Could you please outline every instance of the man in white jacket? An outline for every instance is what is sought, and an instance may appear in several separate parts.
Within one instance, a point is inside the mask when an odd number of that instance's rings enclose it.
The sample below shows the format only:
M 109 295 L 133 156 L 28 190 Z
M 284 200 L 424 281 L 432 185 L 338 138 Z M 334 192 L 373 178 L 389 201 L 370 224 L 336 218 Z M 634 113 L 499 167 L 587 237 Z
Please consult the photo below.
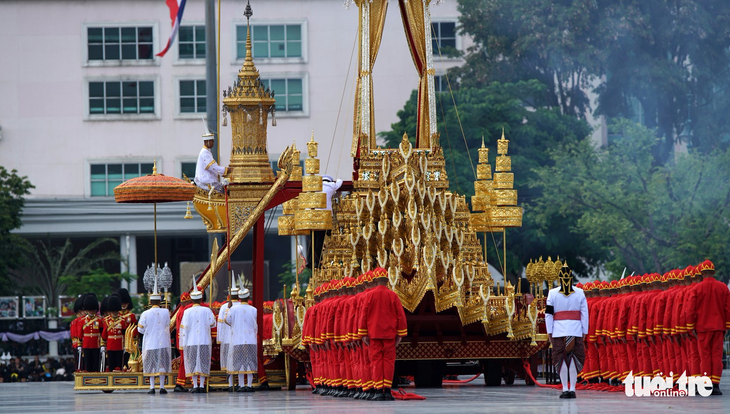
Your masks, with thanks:
M 237 392 L 253 392 L 252 384 L 253 374 L 257 372 L 258 365 L 257 354 L 257 335 L 258 331 L 257 318 L 257 309 L 246 302 L 250 295 L 249 290 L 245 288 L 240 288 L 239 294 L 242 304 L 230 308 L 225 318 L 226 323 L 230 326 L 231 338 L 229 353 L 228 372 L 232 374 L 238 374 L 238 378 L 239 384 L 243 384 L 244 373 L 246 376 L 246 386 L 239 386 Z
M 166 394 L 165 385 L 165 375 L 171 371 L 171 346 L 169 324 L 170 326 L 170 314 L 168 309 L 160 307 L 161 297 L 157 289 L 157 280 L 155 280 L 154 290 L 150 298 L 150 308 L 142 313 L 137 328 L 138 332 L 144 335 L 142 346 L 143 370 L 145 376 L 150 376 L 150 390 L 147 394 L 155 394 L 155 376 L 159 376 L 160 390 L 160 394 Z
M 572 270 L 565 263 L 559 273 L 560 286 L 550 290 L 546 301 L 545 320 L 548 336 L 553 348 L 553 362 L 560 375 L 563 391 L 559 398 L 576 398 L 575 389 L 577 378 L 577 373 L 581 371 L 585 358 L 584 338 L 588 333 L 588 323 L 589 319 L 587 303 L 583 290 L 573 286 Z
M 193 304 L 190 308 L 186 309 L 180 327 L 180 339 L 184 352 L 186 375 L 192 377 L 193 393 L 205 393 L 205 378 L 209 376 L 210 372 L 212 345 L 211 329 L 216 326 L 216 317 L 209 307 L 201 306 L 202 294 L 194 284 L 194 290 L 190 294 Z

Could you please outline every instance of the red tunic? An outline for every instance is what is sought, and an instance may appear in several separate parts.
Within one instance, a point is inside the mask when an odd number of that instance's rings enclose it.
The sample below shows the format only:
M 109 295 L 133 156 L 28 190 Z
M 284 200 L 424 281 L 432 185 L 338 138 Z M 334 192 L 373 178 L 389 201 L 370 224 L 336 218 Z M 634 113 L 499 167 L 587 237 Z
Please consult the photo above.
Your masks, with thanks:
M 83 333 L 82 328 L 83 320 L 86 319 L 82 316 L 79 316 L 72 321 L 70 325 L 70 336 L 71 334 L 73 348 L 75 349 L 82 345 Z
M 123 310 L 119 312 L 120 317 L 124 319 L 125 322 L 127 327 L 133 324 L 137 324 L 137 320 L 136 315 L 129 310 Z
M 121 317 L 115 318 L 111 316 L 108 316 L 103 319 L 103 326 L 101 336 L 102 339 L 101 344 L 109 351 L 123 351 L 124 335 L 128 326 L 125 318 Z
M 362 316 L 359 322 L 359 327 L 358 331 L 361 336 L 367 336 L 372 339 L 394 339 L 397 335 L 402 337 L 407 335 L 407 326 L 405 314 L 402 304 L 398 295 L 390 290 L 385 286 L 377 286 L 365 295 L 363 302 L 363 309 Z
M 689 330 L 693 329 L 700 332 L 723 331 L 730 328 L 730 292 L 727 286 L 712 277 L 705 277 L 701 282 L 694 285 L 689 297 L 687 313 L 687 326 Z
M 103 325 L 102 319 L 95 316 L 91 317 L 87 315 L 82 321 L 82 330 L 83 334 L 82 347 L 89 349 L 96 348 L 100 348 L 100 336 Z

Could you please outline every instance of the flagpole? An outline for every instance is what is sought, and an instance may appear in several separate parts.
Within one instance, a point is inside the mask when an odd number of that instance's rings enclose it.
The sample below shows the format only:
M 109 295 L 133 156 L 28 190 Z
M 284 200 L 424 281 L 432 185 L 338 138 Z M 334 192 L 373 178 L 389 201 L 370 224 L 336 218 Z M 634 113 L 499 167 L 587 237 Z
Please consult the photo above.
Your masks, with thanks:
M 215 18 L 215 5 L 214 0 L 206 0 L 205 8 L 206 64 L 206 114 L 208 130 L 215 135 L 214 147 L 212 151 L 220 165 L 220 150 L 218 121 L 219 107 L 218 101 L 219 95 L 219 87 L 217 73 L 216 23 Z

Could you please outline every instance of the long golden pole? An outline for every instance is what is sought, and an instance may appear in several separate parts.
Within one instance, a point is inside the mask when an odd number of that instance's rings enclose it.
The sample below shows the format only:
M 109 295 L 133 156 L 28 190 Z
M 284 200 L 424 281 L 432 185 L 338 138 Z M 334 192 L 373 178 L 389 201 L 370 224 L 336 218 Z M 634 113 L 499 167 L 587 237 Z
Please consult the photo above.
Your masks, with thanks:
M 155 274 L 157 273 L 158 263 L 158 256 L 157 235 L 157 229 L 156 220 L 157 214 L 156 203 L 157 202 L 153 203 L 154 207 L 154 245 L 155 267 Z
M 505 285 L 506 286 L 507 279 L 506 270 L 506 228 L 503 228 L 503 277 Z
M 295 285 L 299 286 L 298 285 L 298 254 L 298 239 L 296 235 L 293 236 L 294 241 L 295 253 L 295 270 L 294 268 L 295 274 Z

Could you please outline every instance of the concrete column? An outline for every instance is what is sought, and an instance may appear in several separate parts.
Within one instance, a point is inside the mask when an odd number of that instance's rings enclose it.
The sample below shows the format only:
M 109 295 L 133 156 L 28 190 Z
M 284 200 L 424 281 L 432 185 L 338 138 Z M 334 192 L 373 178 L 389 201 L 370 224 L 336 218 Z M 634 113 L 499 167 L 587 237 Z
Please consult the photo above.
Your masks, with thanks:
M 120 236 L 120 253 L 129 265 L 128 268 L 124 261 L 121 264 L 121 272 L 129 272 L 130 274 L 137 275 L 137 260 L 136 237 L 135 235 L 130 235 L 128 232 L 127 234 Z M 129 283 L 122 281 L 121 286 L 129 290 L 130 294 L 134 294 L 138 293 L 137 288 L 137 282 L 136 278 Z
M 49 344 L 49 354 L 47 354 L 51 357 L 58 357 L 58 341 L 50 341 Z M 56 329 L 58 326 L 58 322 L 55 316 L 54 316 L 48 320 L 48 328 L 51 329 Z

